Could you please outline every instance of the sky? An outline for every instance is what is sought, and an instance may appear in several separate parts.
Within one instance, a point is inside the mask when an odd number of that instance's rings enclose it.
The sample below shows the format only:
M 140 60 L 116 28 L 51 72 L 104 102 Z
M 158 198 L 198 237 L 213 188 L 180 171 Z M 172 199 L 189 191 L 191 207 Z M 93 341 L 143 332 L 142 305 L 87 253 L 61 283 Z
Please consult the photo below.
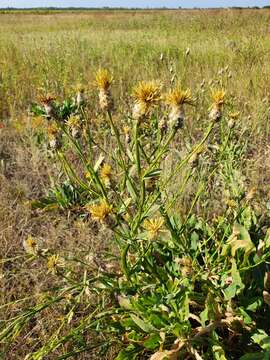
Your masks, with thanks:
M 264 6 L 270 4 L 270 0 L 200 0 L 128 0 L 57 0 L 0 0 L 0 8 L 7 7 L 47 7 L 51 6 L 60 7 L 72 7 L 70 6 L 79 7 L 102 7 L 106 6 L 113 7 L 164 7 L 162 6 L 171 7 L 218 7 L 241 6 Z

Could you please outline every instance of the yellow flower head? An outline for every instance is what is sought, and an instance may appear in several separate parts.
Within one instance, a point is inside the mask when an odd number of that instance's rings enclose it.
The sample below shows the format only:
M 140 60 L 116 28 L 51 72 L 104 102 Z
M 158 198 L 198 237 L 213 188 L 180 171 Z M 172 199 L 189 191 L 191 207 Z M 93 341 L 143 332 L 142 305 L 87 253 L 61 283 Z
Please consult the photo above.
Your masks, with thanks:
M 23 244 L 24 250 L 25 248 L 26 253 L 33 255 L 36 255 L 38 251 L 38 241 L 35 239 L 30 235 L 29 235 L 26 240 L 24 240 Z
M 81 121 L 80 116 L 76 115 L 72 115 L 74 116 L 70 116 L 67 122 L 68 129 L 69 128 L 79 128 L 81 124 Z
M 161 97 L 161 84 L 157 82 L 153 81 L 148 82 L 142 81 L 133 89 L 133 98 L 134 96 L 136 102 L 140 103 L 144 103 L 148 105 L 148 106 L 155 105 L 160 101 Z
M 104 164 L 101 169 L 100 174 L 101 179 L 103 180 L 106 185 L 108 185 L 110 182 L 112 175 L 112 169 L 111 165 L 107 164 Z
M 135 104 L 133 108 L 133 118 L 137 120 L 141 120 L 145 117 L 148 116 L 151 108 L 152 107 L 158 104 L 161 99 L 161 84 L 157 82 L 152 81 L 148 82 L 141 81 L 133 90 L 133 96 L 135 100 Z
M 213 105 L 219 107 L 221 107 L 225 102 L 225 91 L 223 90 L 216 90 L 218 91 L 213 91 L 212 93 Z
M 84 93 L 85 91 L 85 90 L 84 86 L 80 83 L 76 85 L 75 90 L 80 93 Z
M 104 200 L 103 200 L 98 204 L 89 204 L 85 206 L 86 210 L 90 213 L 93 220 L 99 221 L 103 222 L 108 216 L 112 211 L 112 206 L 111 206 Z
M 54 254 L 48 258 L 47 263 L 48 272 L 55 274 L 58 268 L 64 266 L 64 264 L 63 260 L 60 259 L 58 254 Z
M 168 105 L 177 106 L 184 105 L 182 104 L 187 104 L 192 105 L 194 102 L 190 89 L 184 90 L 183 90 L 178 87 L 172 90 L 167 94 L 165 96 L 165 100 Z
M 95 83 L 98 88 L 104 90 L 104 91 L 108 91 L 112 83 L 113 79 L 112 75 L 111 75 L 107 69 L 103 69 L 101 68 L 96 72 L 95 79 Z
M 150 240 L 157 238 L 159 234 L 165 230 L 162 230 L 162 229 L 164 222 L 163 218 L 159 217 L 158 218 L 152 219 L 146 219 L 143 224 L 144 229 L 148 232 L 148 236 Z
M 229 113 L 229 117 L 234 120 L 238 119 L 240 115 L 240 114 L 239 110 L 238 112 L 233 112 Z
M 130 134 L 130 127 L 128 126 L 124 126 L 123 129 L 123 131 L 126 136 Z

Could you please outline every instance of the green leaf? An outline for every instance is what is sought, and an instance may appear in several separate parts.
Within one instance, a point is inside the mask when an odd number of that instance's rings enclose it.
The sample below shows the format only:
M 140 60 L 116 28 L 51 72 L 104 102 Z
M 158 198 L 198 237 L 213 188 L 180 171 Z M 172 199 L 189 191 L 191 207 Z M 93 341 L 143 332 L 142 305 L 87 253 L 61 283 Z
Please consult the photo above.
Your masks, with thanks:
M 154 350 L 158 348 L 160 344 L 161 339 L 159 335 L 160 334 L 154 334 L 150 336 L 144 343 L 144 347 L 150 350 Z
M 130 195 L 133 200 L 134 201 L 136 202 L 137 200 L 137 196 L 136 192 L 135 192 L 133 187 L 129 179 L 127 178 L 126 184 L 127 188 L 128 191 Z
M 235 223 L 233 227 L 233 231 L 231 236 L 229 238 L 227 244 L 230 245 L 232 255 L 234 258 L 238 249 L 243 249 L 245 253 L 245 257 L 246 257 L 252 252 L 256 250 L 256 248 L 252 241 L 248 232 L 242 225 Z
M 155 169 L 153 170 L 148 172 L 144 174 L 143 179 L 144 180 L 150 179 L 156 177 L 158 177 L 161 173 L 161 169 Z
M 264 353 L 250 353 L 246 354 L 239 359 L 240 360 L 263 360 L 264 355 L 262 354 Z
M 224 295 L 226 300 L 230 300 L 230 299 L 234 298 L 237 292 L 237 288 L 236 284 L 232 283 L 233 284 L 230 284 L 227 288 L 223 290 Z
M 233 284 L 235 284 L 237 289 L 239 290 L 238 292 L 243 289 L 244 289 L 245 286 L 242 281 L 241 278 L 240 274 L 237 268 L 237 265 L 235 259 L 233 259 L 231 260 L 232 264 L 231 273 L 233 281 Z
M 119 296 L 118 297 L 118 301 L 120 306 L 125 309 L 130 310 L 134 309 L 133 308 L 132 305 L 130 301 L 127 297 Z
M 150 323 L 143 320 L 136 316 L 137 315 L 132 314 L 131 317 L 135 324 L 146 333 L 150 333 L 156 330 Z
M 213 346 L 212 347 L 212 351 L 214 358 L 214 360 L 227 360 L 226 355 L 225 357 L 225 353 L 223 349 L 220 345 L 215 345 Z
M 208 310 L 207 306 L 200 314 L 200 317 L 203 328 L 204 327 L 206 326 L 206 323 L 209 319 Z
M 260 297 L 255 297 L 257 298 L 252 298 L 249 303 L 247 307 L 246 306 L 246 310 L 254 312 L 261 307 L 263 303 L 263 299 Z
M 262 349 L 266 350 L 270 350 L 270 337 L 264 330 L 260 329 L 258 329 L 256 333 L 251 337 L 254 342 L 259 345 Z
M 122 349 L 118 355 L 115 359 L 116 360 L 136 360 L 137 357 L 139 352 L 142 350 L 140 349 L 139 349 L 133 345 L 129 345 L 126 349 Z

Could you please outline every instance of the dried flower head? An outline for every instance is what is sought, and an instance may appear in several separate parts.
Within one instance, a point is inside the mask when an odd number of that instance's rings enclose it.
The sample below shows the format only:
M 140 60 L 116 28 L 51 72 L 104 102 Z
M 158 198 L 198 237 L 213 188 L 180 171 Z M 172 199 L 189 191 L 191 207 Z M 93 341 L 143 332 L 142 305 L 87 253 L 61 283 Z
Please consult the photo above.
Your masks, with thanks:
M 59 132 L 59 128 L 55 122 L 51 123 L 47 128 L 47 130 L 48 136 L 49 138 L 57 136 Z
M 39 245 L 37 239 L 33 238 L 30 234 L 23 242 L 23 245 L 25 252 L 31 255 L 35 255 L 37 254 L 39 249 Z
M 153 81 L 148 82 L 142 81 L 133 89 L 133 96 L 135 100 L 135 104 L 133 110 L 133 117 L 138 120 L 144 117 L 149 115 L 151 108 L 157 105 L 161 99 L 161 84 L 157 82 Z
M 40 102 L 43 104 L 49 104 L 53 102 L 56 98 L 55 96 L 48 94 L 49 95 L 41 96 L 40 98 Z
M 93 220 L 104 222 L 108 216 L 112 213 L 112 206 L 107 203 L 107 201 L 103 200 L 98 204 L 89 204 L 85 206 L 86 209 L 90 214 Z
M 182 257 L 184 258 L 178 258 L 175 260 L 177 264 L 179 264 L 181 267 L 181 273 L 183 277 L 191 276 L 193 272 L 193 266 L 192 261 L 191 259 L 187 257 Z
M 164 219 L 160 217 L 152 219 L 146 219 L 143 224 L 144 229 L 147 231 L 149 240 L 152 240 L 158 237 L 164 230 L 162 229 L 164 224 Z
M 107 164 L 104 164 L 101 169 L 100 172 L 100 176 L 105 185 L 106 186 L 110 186 L 112 177 L 112 169 L 111 165 Z
M 51 95 L 47 95 L 40 98 L 40 102 L 43 104 L 46 115 L 49 118 L 53 117 L 54 113 L 54 109 L 53 102 L 55 99 L 55 97 Z
M 53 122 L 48 126 L 47 130 L 49 142 L 50 147 L 54 150 L 58 149 L 61 145 L 60 140 L 60 132 L 59 128 L 55 122 Z

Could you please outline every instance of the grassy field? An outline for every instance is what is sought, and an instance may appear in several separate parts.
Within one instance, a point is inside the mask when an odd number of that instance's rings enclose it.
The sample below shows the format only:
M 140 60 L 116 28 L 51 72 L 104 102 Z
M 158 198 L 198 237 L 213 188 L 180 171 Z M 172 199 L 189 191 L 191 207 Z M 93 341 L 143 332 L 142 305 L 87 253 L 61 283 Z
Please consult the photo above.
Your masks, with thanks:
M 226 152 L 227 142 L 216 132 L 213 137 L 222 148 L 216 178 L 201 192 L 197 191 L 210 175 L 206 171 L 216 171 L 210 154 L 200 166 L 200 172 L 191 179 L 185 180 L 191 170 L 185 169 L 174 178 L 165 191 L 165 197 L 170 198 L 186 180 L 187 188 L 174 203 L 170 215 L 190 218 L 189 207 L 195 197 L 192 213 L 211 222 L 221 218 L 235 223 L 226 212 L 228 203 L 238 190 L 249 193 L 252 189 L 255 194 L 251 217 L 257 217 L 263 233 L 269 226 L 270 190 L 270 98 L 269 94 L 270 82 L 270 10 L 198 10 L 53 12 L 49 13 L 0 13 L 0 245 L 0 329 L 5 329 L 7 319 L 15 318 L 27 306 L 34 308 L 46 298 L 53 301 L 54 291 L 79 283 L 79 273 L 83 278 L 84 272 L 76 262 L 65 274 L 65 279 L 74 274 L 76 280 L 66 283 L 64 278 L 59 279 L 46 272 L 46 250 L 41 257 L 30 258 L 25 255 L 23 243 L 29 234 L 41 242 L 43 249 L 88 263 L 91 272 L 109 272 L 109 265 L 118 266 L 103 258 L 103 253 L 110 253 L 115 262 L 119 255 L 114 244 L 111 229 L 98 230 L 96 223 L 86 220 L 72 207 L 47 212 L 30 206 L 32 201 L 38 199 L 63 180 L 64 172 L 59 161 L 45 145 L 46 119 L 29 113 L 33 103 L 40 103 L 40 97 L 49 94 L 54 95 L 59 103 L 75 95 L 79 84 L 84 88 L 87 101 L 84 118 L 92 127 L 95 141 L 110 153 L 121 151 L 99 109 L 95 78 L 96 69 L 107 68 L 113 74 L 112 91 L 116 110 L 114 118 L 121 130 L 130 120 L 133 104 L 132 89 L 140 81 L 159 80 L 165 90 L 180 83 L 183 89 L 191 88 L 194 106 L 187 110 L 187 117 L 182 133 L 176 135 L 166 159 L 165 174 L 177 164 L 178 158 L 186 155 L 201 138 L 208 125 L 208 115 L 211 104 L 211 91 L 224 88 L 226 95 L 226 114 L 240 112 L 236 124 L 235 146 Z M 123 344 L 130 344 L 126 337 L 113 342 L 106 331 L 97 335 L 92 327 L 83 335 L 76 333 L 76 346 L 69 339 L 55 347 L 58 339 L 70 333 L 70 329 L 84 323 L 87 314 L 95 312 L 98 297 L 111 308 L 111 302 L 97 291 L 93 293 L 88 289 L 86 299 L 73 292 L 63 295 L 61 306 L 45 307 L 41 317 L 33 316 L 25 327 L 12 328 L 13 340 L 10 345 L 1 331 L 0 359 L 23 359 L 28 354 L 33 354 L 28 359 L 64 359 L 63 354 L 70 352 L 73 359 L 113 359 Z M 212 355 L 200 343 L 167 355 L 169 359 L 201 359 L 200 355 L 205 351 L 204 359 L 239 359 L 243 354 L 238 350 Z M 71 150 L 67 147 L 67 158 L 81 176 L 83 171 Z M 241 348 L 241 341 L 237 342 L 238 335 L 233 334 L 233 345 L 227 342 L 225 348 Z M 146 352 L 140 352 L 140 359 L 150 358 L 149 347 Z M 140 182 L 141 170 L 135 153 L 138 169 L 137 181 Z M 95 144 L 93 152 L 97 161 L 99 147 Z M 155 145 L 155 138 L 151 139 L 151 147 Z M 130 358 L 122 353 L 122 360 Z M 224 123 L 221 134 L 227 129 Z M 156 360 L 166 359 L 160 355 Z M 256 347 L 246 351 L 257 351 Z M 123 166 L 120 159 L 117 166 Z M 230 175 L 225 171 L 230 167 Z M 195 198 L 199 194 L 200 202 Z

